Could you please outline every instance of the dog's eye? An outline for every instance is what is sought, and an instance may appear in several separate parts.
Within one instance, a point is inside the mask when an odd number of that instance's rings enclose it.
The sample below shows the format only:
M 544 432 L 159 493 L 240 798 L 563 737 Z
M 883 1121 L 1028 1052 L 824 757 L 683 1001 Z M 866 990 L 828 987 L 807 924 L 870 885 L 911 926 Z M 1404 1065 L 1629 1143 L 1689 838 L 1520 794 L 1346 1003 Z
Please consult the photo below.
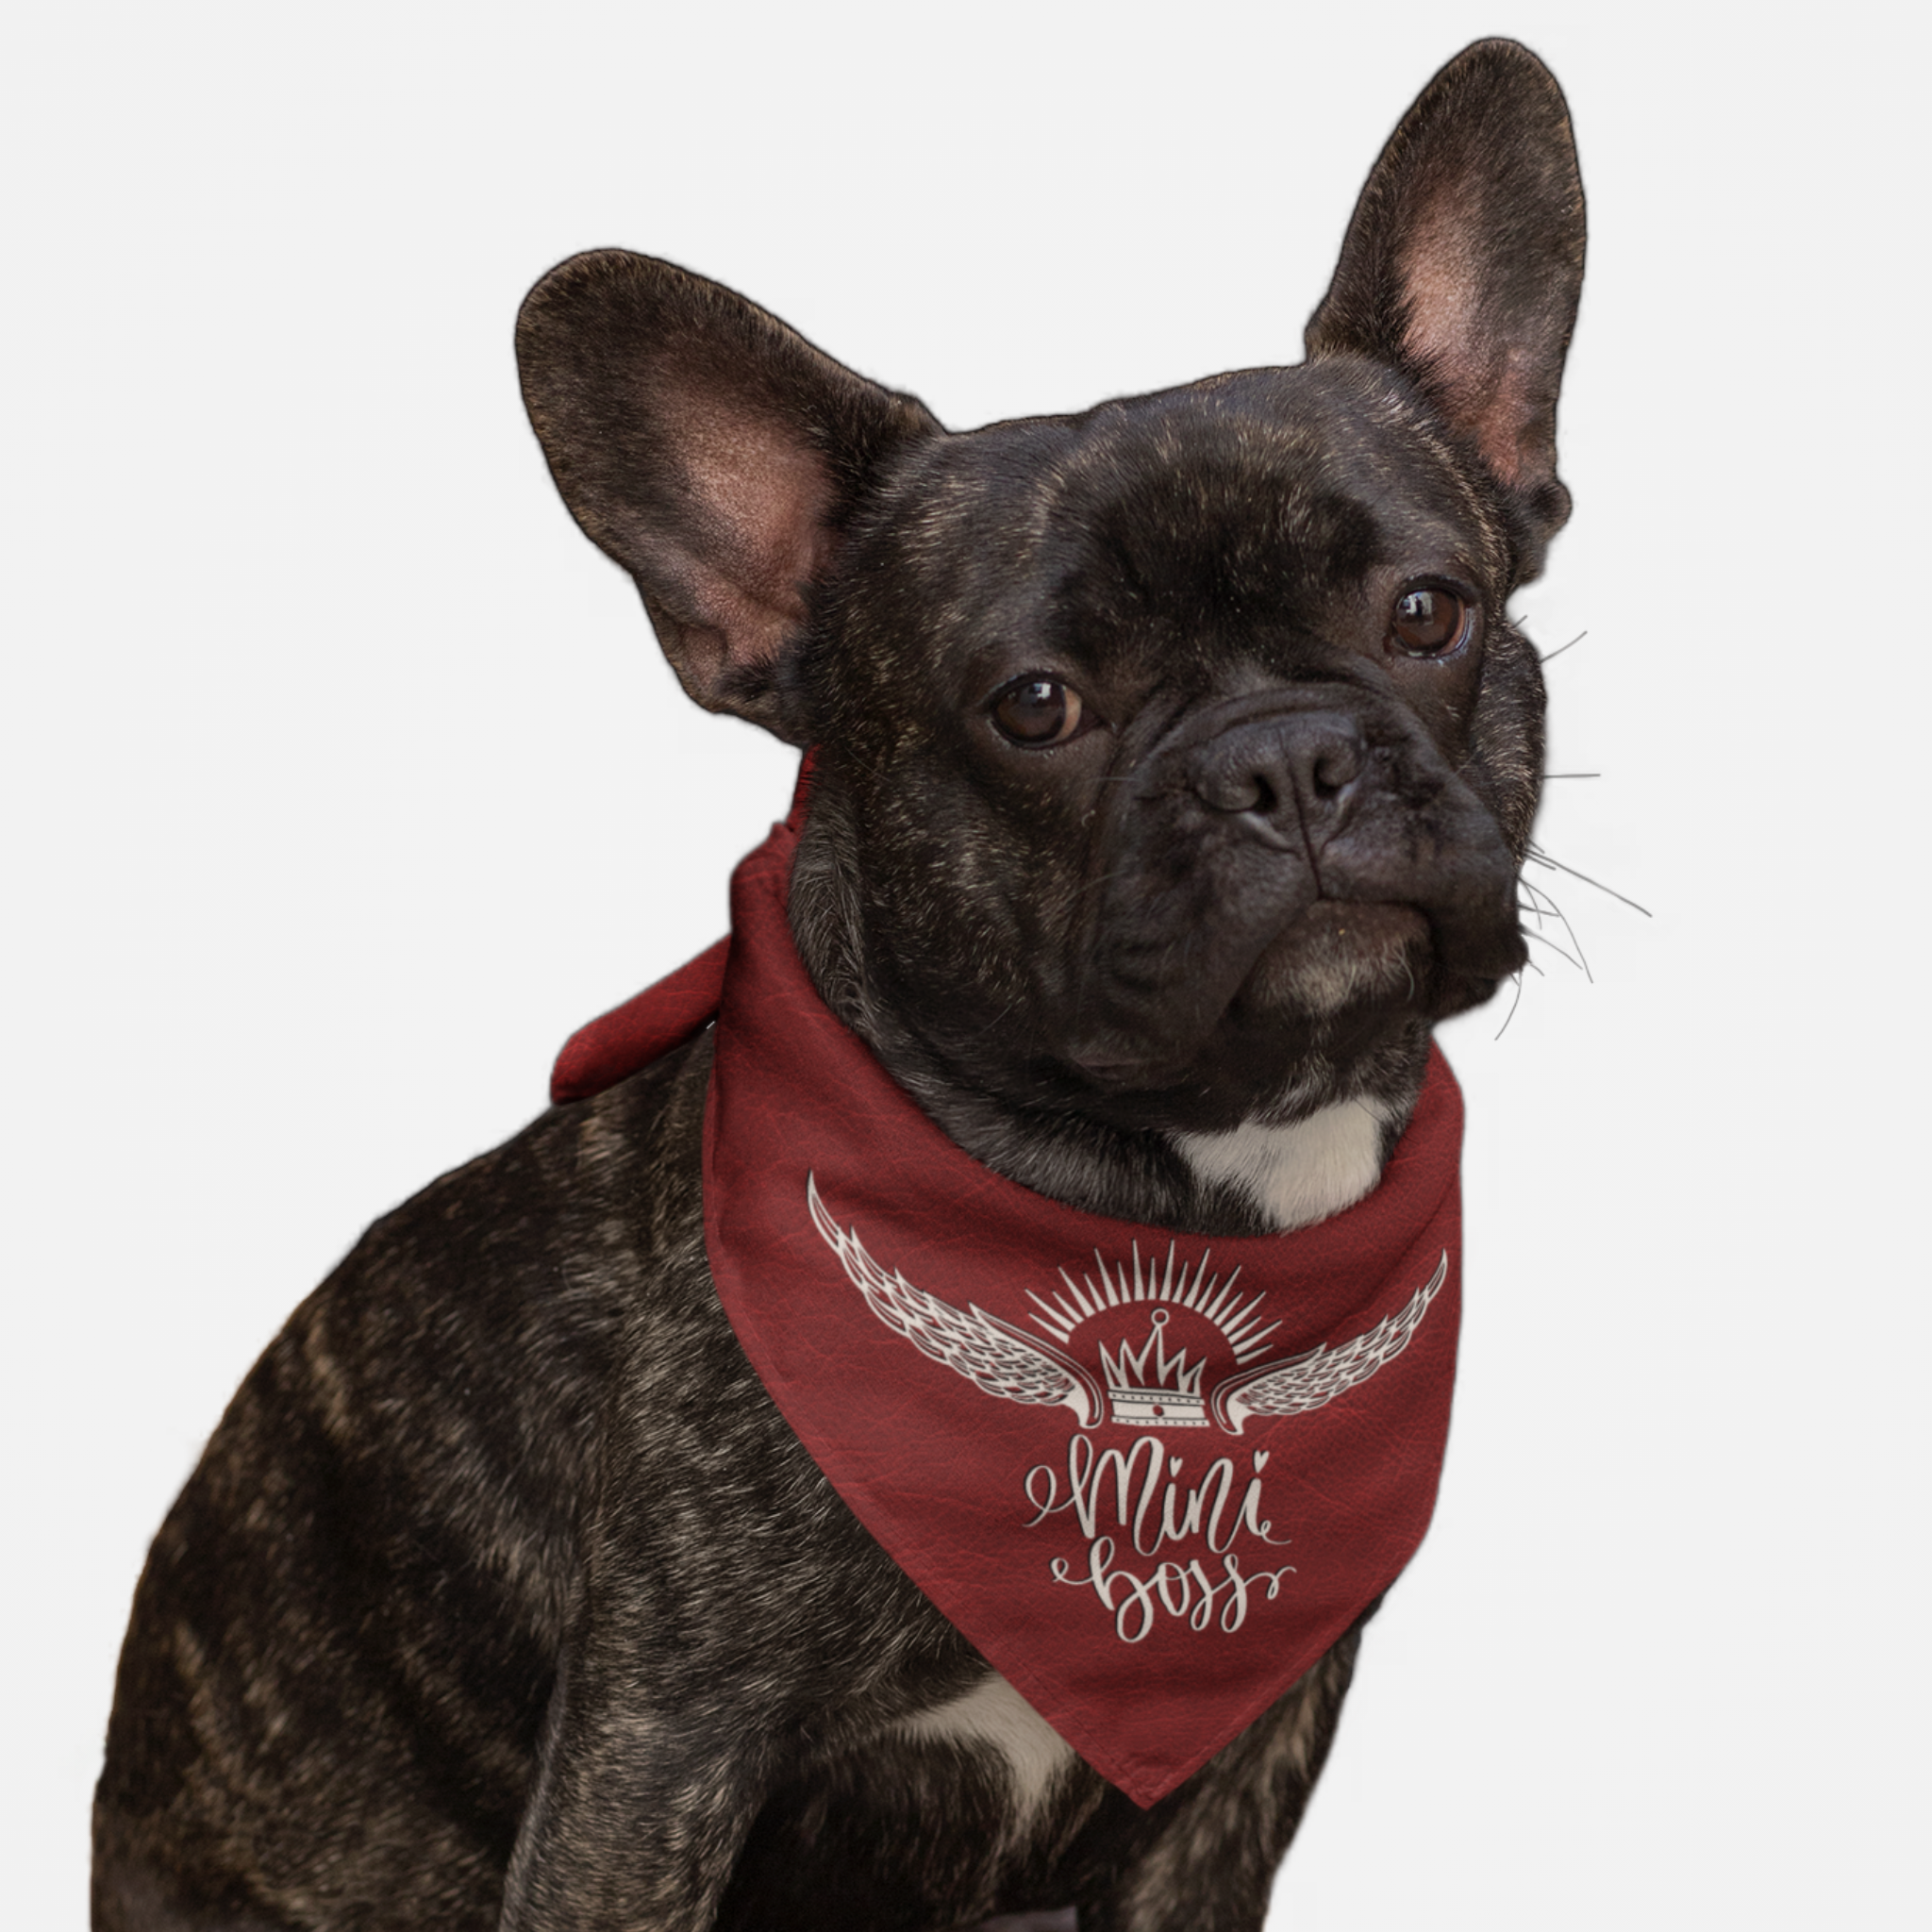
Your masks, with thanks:
M 1462 641 L 1470 625 L 1470 606 L 1460 594 L 1447 587 L 1432 586 L 1409 590 L 1395 601 L 1391 625 L 1391 634 L 1395 645 L 1407 655 L 1424 658 L 1444 656 Z
M 991 716 L 996 728 L 1013 744 L 1036 749 L 1064 742 L 1080 729 L 1084 707 L 1078 692 L 1059 680 L 1045 675 L 1031 675 L 1012 681 L 996 693 L 991 706 Z

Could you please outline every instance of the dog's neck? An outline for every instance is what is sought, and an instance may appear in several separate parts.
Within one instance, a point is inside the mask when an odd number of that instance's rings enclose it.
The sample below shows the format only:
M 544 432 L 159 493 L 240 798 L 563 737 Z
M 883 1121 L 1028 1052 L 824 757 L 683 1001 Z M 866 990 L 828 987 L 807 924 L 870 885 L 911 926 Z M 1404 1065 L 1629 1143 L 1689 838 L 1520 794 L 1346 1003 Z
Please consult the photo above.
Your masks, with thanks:
M 948 1138 L 981 1164 L 1034 1191 L 1093 1213 L 1206 1235 L 1235 1236 L 1291 1230 L 1337 1213 L 1371 1193 L 1421 1091 L 1428 1043 L 1427 1028 L 1416 1025 L 1342 1068 L 1324 1061 L 1299 1089 L 1228 1129 L 1206 1132 L 1121 1127 L 1082 1113 L 1024 1108 L 956 1077 L 917 1028 L 877 997 L 865 968 L 861 929 L 832 845 L 807 838 L 791 881 L 791 922 L 804 965 L 821 995 Z

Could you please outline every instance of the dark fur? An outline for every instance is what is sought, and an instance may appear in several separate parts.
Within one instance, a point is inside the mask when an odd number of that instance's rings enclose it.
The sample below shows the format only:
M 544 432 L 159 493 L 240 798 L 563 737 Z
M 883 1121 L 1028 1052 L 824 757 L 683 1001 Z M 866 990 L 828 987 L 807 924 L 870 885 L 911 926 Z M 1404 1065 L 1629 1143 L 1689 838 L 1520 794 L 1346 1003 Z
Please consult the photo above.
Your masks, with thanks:
M 823 751 L 791 911 L 819 988 L 954 1138 L 987 1163 L 1051 1195 L 1205 1232 L 1264 1225 L 1251 1195 L 1195 1176 L 1172 1138 L 1362 1099 L 1394 1137 L 1413 1099 L 1430 1023 L 1484 998 L 1522 961 L 1513 894 L 1540 786 L 1542 691 L 1535 654 L 1503 611 L 1569 508 L 1555 470 L 1555 399 L 1582 268 L 1582 208 L 1560 94 L 1523 49 L 1490 42 L 1458 56 L 1410 110 L 1365 191 L 1300 369 L 1253 371 L 1090 411 L 949 437 L 917 403 L 863 382 L 741 298 L 665 264 L 611 251 L 565 262 L 531 293 L 518 337 L 531 414 L 571 509 L 637 578 L 660 638 L 691 694 Z M 1078 1907 L 1082 1929 L 1258 1925 L 1354 1667 L 1356 1632 L 1186 1787 L 1144 1813 L 1075 1763 L 1023 1824 L 990 1748 L 894 1737 L 893 1725 L 968 1690 L 985 1666 L 860 1529 L 764 1396 L 719 1308 L 703 1257 L 697 1157 L 709 1048 L 703 1040 L 591 1103 L 559 1109 L 381 1221 L 250 1374 L 151 1553 L 125 1650 L 97 1807 L 96 1924 L 103 1928 L 961 1926 L 992 1913 Z M 1027 674 L 1072 684 L 1095 726 L 1047 751 L 1010 744 L 991 725 L 994 695 Z M 1466 646 L 1436 658 L 1394 647 L 1391 608 L 1418 577 L 1464 585 L 1481 613 Z

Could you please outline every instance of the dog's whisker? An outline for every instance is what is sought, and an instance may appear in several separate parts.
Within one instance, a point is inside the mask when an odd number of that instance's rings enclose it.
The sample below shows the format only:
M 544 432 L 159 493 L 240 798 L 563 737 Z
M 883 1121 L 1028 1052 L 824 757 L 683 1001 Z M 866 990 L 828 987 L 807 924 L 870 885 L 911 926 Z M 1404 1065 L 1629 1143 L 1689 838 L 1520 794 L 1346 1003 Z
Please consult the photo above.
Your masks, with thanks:
M 1581 959 L 1541 932 L 1524 930 L 1522 937 L 1542 944 L 1586 973 L 1586 978 L 1590 977 L 1589 971 Z
M 1547 903 L 1551 913 L 1561 924 L 1574 948 L 1577 958 L 1576 961 L 1584 972 L 1587 980 L 1593 985 L 1593 974 L 1588 965 L 1587 955 L 1574 925 L 1553 896 L 1527 879 L 1519 877 L 1519 883 L 1538 898 Z
M 1574 876 L 1628 906 L 1647 918 L 1655 917 L 1653 913 L 1645 907 L 1599 880 L 1550 857 L 1541 848 L 1531 845 L 1527 855 L 1533 861 Z
M 1521 971 L 1510 976 L 1515 987 L 1515 993 L 1504 1021 L 1494 1038 L 1500 1041 L 1513 1018 L 1521 1000 L 1523 989 L 1523 974 Z
M 1541 657 L 1540 662 L 1546 665 L 1561 656 L 1588 637 L 1589 633 L 1587 629 L 1579 633 L 1567 643 L 1547 654 Z
M 1083 881 L 1077 889 L 1079 894 L 1085 894 L 1101 889 L 1126 875 L 1131 868 L 1123 867 Z

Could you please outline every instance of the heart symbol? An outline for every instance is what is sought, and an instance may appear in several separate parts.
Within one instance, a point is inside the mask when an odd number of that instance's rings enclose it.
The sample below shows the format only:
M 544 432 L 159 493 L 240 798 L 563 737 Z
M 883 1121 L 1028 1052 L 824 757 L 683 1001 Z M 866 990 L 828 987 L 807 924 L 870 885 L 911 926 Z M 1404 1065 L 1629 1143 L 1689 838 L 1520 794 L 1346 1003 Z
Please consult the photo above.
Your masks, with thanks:
M 1183 1465 L 1182 1457 L 1169 1457 L 1169 1472 L 1171 1477 L 1178 1475 Z
M 1269 1458 L 1271 1452 L 1265 1451 L 1255 1452 L 1253 1458 L 1254 1468 L 1257 1474 L 1264 1468 Z

